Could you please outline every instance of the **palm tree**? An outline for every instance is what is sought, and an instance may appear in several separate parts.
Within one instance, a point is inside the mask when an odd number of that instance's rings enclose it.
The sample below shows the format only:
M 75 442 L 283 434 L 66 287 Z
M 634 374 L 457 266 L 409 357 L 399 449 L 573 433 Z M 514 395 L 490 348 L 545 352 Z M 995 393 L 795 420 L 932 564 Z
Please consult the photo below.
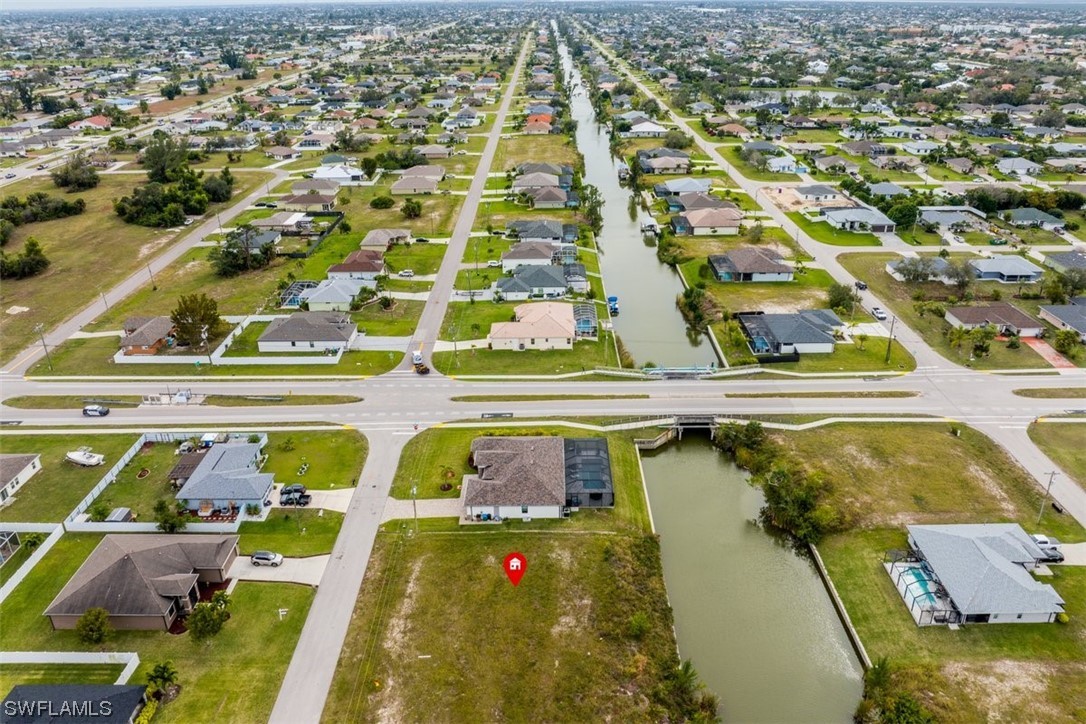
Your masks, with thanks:
M 961 346 L 968 334 L 964 327 L 951 327 L 947 334 L 948 343 L 960 354 L 960 350 Z
M 168 660 L 154 666 L 147 676 L 148 683 L 158 691 L 164 691 L 170 686 L 177 682 L 178 673 L 172 661 Z

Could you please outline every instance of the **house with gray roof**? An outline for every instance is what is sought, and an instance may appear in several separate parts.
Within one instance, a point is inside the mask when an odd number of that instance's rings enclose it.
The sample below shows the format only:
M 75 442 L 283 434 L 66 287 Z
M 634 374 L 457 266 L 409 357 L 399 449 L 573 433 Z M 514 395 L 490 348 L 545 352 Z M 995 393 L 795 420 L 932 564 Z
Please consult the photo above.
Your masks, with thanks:
M 90 608 L 103 608 L 108 612 L 111 626 L 118 630 L 168 630 L 177 618 L 188 614 L 198 601 L 202 585 L 226 582 L 229 568 L 238 555 L 238 535 L 199 535 L 186 533 L 175 535 L 151 534 L 111 534 L 104 537 L 44 612 L 56 630 L 74 629 L 80 617 Z
M 1043 275 L 1043 269 L 1024 258 L 1016 255 L 1001 255 L 993 257 L 968 260 L 979 280 L 992 280 L 1004 283 L 1033 283 L 1040 280 Z
M 1061 219 L 1038 209 L 1026 207 L 1008 210 L 1004 214 L 1014 226 L 1021 227 L 1041 228 L 1052 231 L 1062 232 L 1066 223 Z
M 136 721 L 145 704 L 147 687 L 142 685 L 92 684 L 20 684 L 13 687 L 0 705 L 5 724 L 74 724 L 78 722 L 93 722 L 97 724 L 131 724 Z M 87 712 L 87 717 L 81 716 L 76 712 Z
M 337 351 L 347 349 L 357 336 L 357 325 L 346 315 L 340 312 L 319 311 L 297 313 L 271 321 L 256 342 L 260 353 L 322 351 Z
M 1000 334 L 1024 337 L 1038 337 L 1044 328 L 1042 323 L 1007 302 L 994 302 L 988 304 L 969 306 L 950 307 L 946 309 L 944 318 L 952 327 L 970 330 L 990 325 L 996 328 Z
M 1040 318 L 1052 324 L 1057 328 L 1063 330 L 1072 330 L 1078 333 L 1080 341 L 1086 344 L 1086 295 L 1070 299 L 1069 304 L 1059 305 L 1047 305 L 1039 307 L 1039 314 Z
M 9 453 L 0 455 L 0 503 L 4 502 L 32 477 L 41 470 L 40 454 L 34 453 L 26 454 Z
M 607 441 L 601 438 L 583 439 L 542 436 L 504 437 L 478 437 L 472 442 L 469 462 L 476 472 L 463 477 L 462 500 L 466 519 L 496 518 L 559 518 L 568 516 L 570 507 L 614 507 L 614 491 Z
M 918 625 L 1002 623 L 1050 623 L 1064 610 L 1064 601 L 1052 586 L 1038 581 L 1031 574 L 1046 556 L 1019 524 L 1002 523 L 998 524 L 907 525 L 909 551 L 899 552 L 885 567 Z
M 892 198 L 902 196 L 907 196 L 910 194 L 909 190 L 894 183 L 890 182 L 881 182 L 870 185 L 869 189 L 872 196 L 888 197 Z
M 823 218 L 834 227 L 842 230 L 878 233 L 893 233 L 896 229 L 896 224 L 878 209 L 862 207 L 852 207 L 848 208 L 824 209 L 822 213 Z
M 321 281 L 316 286 L 302 290 L 299 294 L 300 300 L 306 304 L 309 311 L 334 311 L 345 312 L 350 311 L 351 305 L 363 287 L 373 288 L 376 282 L 358 279 L 330 278 Z
M 996 165 L 997 170 L 1005 175 L 1029 176 L 1040 172 L 1044 169 L 1042 165 L 1025 158 L 1015 157 L 1001 159 Z
M 563 242 L 564 236 L 563 223 L 559 220 L 547 219 L 510 220 L 506 225 L 507 234 L 516 237 L 521 243 L 530 242 L 543 242 L 555 244 Z
M 516 267 L 512 277 L 502 277 L 495 283 L 494 288 L 506 301 L 522 301 L 532 298 L 558 298 L 565 295 L 568 287 L 562 266 L 546 265 L 529 265 Z
M 1054 270 L 1062 274 L 1072 269 L 1079 269 L 1086 270 L 1086 252 L 1075 250 L 1076 251 L 1051 253 L 1046 254 L 1044 264 Z
M 686 178 L 675 179 L 659 184 L 655 184 L 653 188 L 654 194 L 658 197 L 664 197 L 689 193 L 708 193 L 712 183 L 710 179 L 690 177 Z
M 794 313 L 749 313 L 736 315 L 747 339 L 751 352 L 758 357 L 789 356 L 808 353 L 819 354 L 833 353 L 835 343 L 834 332 L 843 329 L 844 324 L 833 311 L 826 309 L 805 310 Z
M 237 511 L 249 504 L 255 504 L 262 508 L 270 496 L 274 485 L 273 474 L 259 472 L 263 459 L 262 451 L 266 441 L 266 436 L 261 436 L 261 441 L 254 443 L 234 441 L 215 444 L 200 454 L 201 458 L 188 475 L 175 498 L 189 510 L 206 517 L 216 510 Z
M 509 273 L 526 266 L 546 266 L 552 264 L 556 248 L 551 243 L 532 241 L 522 241 L 512 247 L 509 251 L 502 254 L 501 259 L 503 272 Z
M 800 199 L 807 201 L 814 201 L 818 202 L 835 200 L 841 196 L 840 192 L 834 187 L 822 184 L 798 186 L 795 190 Z
M 153 355 L 167 345 L 175 330 L 175 326 L 170 316 L 156 316 L 154 317 L 133 317 L 126 319 L 123 327 L 126 334 L 121 340 L 120 346 L 124 355 Z
M 709 255 L 708 262 L 716 279 L 722 282 L 777 282 L 792 281 L 794 277 L 794 269 L 783 262 L 781 255 L 770 249 L 755 247 L 742 247 L 728 251 L 721 255 Z
M 984 213 L 970 206 L 920 206 L 920 222 L 948 229 L 981 226 L 985 221 Z

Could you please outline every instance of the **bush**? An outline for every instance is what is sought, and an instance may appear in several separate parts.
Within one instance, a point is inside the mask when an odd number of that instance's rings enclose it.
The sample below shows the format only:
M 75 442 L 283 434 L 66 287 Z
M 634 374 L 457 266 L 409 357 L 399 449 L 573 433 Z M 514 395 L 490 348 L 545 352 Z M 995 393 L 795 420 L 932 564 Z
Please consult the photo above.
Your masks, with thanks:
M 9 256 L 0 251 L 0 279 L 21 279 L 36 275 L 45 270 L 50 264 L 49 259 L 45 256 L 40 244 L 34 237 L 29 237 L 22 252 L 13 256 Z
M 646 613 L 639 611 L 630 617 L 628 629 L 630 638 L 641 640 L 650 629 L 651 625 L 650 619 Z
M 1056 617 L 1056 621 L 1061 624 L 1068 624 L 1070 619 L 1069 620 L 1069 615 L 1065 612 L 1059 612 Z
M 96 501 L 90 508 L 88 512 L 89 518 L 91 522 L 103 522 L 108 517 L 110 510 L 108 506 L 103 501 Z
M 34 192 L 21 199 L 13 195 L 5 197 L 0 203 L 0 219 L 5 220 L 16 226 L 38 222 L 59 219 L 81 214 L 85 211 L 86 205 L 85 201 L 81 198 L 70 201 L 57 197 L 52 197 L 43 192 Z
M 44 534 L 36 532 L 34 533 L 30 533 L 24 536 L 22 540 L 22 545 L 25 546 L 28 552 L 32 552 L 38 548 L 44 542 L 45 538 Z
M 156 712 L 159 705 L 159 701 L 151 697 L 145 704 L 140 713 L 134 721 L 134 724 L 150 724 Z
M 76 625 L 76 631 L 80 640 L 87 644 L 99 644 L 105 641 L 113 631 L 109 621 L 109 613 L 103 608 L 97 607 L 88 609 L 80 618 Z
M 370 201 L 370 207 L 374 209 L 387 209 L 393 207 L 396 201 L 390 196 L 386 195 L 376 197 Z

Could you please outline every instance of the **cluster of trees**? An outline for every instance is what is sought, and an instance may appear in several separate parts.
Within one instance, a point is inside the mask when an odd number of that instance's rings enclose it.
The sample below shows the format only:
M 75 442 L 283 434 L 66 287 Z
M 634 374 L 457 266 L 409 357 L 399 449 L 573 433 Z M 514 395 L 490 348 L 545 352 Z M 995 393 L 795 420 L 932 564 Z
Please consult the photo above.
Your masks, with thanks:
M 405 200 L 401 206 L 401 212 L 404 217 L 408 219 L 412 219 L 419 218 L 422 214 L 422 206 L 421 202 L 411 198 Z
M 154 227 L 170 227 L 183 223 L 185 215 L 197 215 L 205 213 L 210 202 L 225 202 L 232 196 L 235 180 L 229 169 L 225 168 L 217 175 L 205 177 L 203 172 L 196 173 L 188 165 L 188 152 L 170 137 L 158 136 L 142 150 L 142 161 L 151 183 L 134 189 L 133 193 L 114 202 L 115 212 L 128 223 Z
M 835 282 L 830 285 L 827 291 L 827 303 L 829 308 L 842 315 L 851 315 L 855 307 L 860 301 L 859 297 L 854 289 L 847 285 Z
M 50 262 L 44 253 L 39 243 L 33 236 L 27 239 L 21 254 L 9 255 L 0 250 L 0 279 L 21 279 L 39 274 L 49 266 Z
M 14 195 L 6 196 L 0 203 L 0 228 L 11 228 L 25 224 L 59 219 L 81 214 L 85 211 L 86 205 L 84 200 L 80 198 L 70 201 L 57 197 L 52 197 L 44 192 L 34 192 L 21 199 Z M 6 241 L 4 232 L 0 231 L 0 242 Z M 6 234 L 10 236 L 10 231 Z
M 987 214 L 1014 208 L 1032 207 L 1059 216 L 1064 211 L 1081 209 L 1086 202 L 1086 198 L 1080 193 L 1065 190 L 1045 191 L 1040 190 L 1020 191 L 1012 188 L 991 186 L 980 186 L 968 190 L 964 195 L 968 204 Z
M 205 336 L 209 340 L 220 334 L 225 324 L 220 316 L 216 301 L 205 294 L 184 295 L 179 298 L 177 305 L 170 315 L 176 330 L 176 338 L 180 343 L 193 345 L 201 344 Z M 158 517 L 159 510 L 156 505 L 156 522 L 162 523 Z M 163 532 L 173 532 L 164 529 Z M 164 515 L 169 511 L 163 510 Z
M 255 232 L 250 228 L 243 227 L 224 242 L 210 251 L 208 258 L 217 275 L 221 277 L 232 277 L 248 271 L 267 267 L 275 257 L 275 251 L 272 244 L 265 244 L 259 248 L 254 248 L 247 242 Z
M 581 209 L 586 221 L 592 229 L 595 234 L 599 234 L 603 226 L 602 208 L 605 202 L 602 195 L 596 187 L 587 183 L 581 190 Z
M 803 543 L 816 543 L 825 535 L 841 528 L 844 522 L 838 512 L 827 500 L 833 488 L 822 473 L 808 471 L 784 458 L 782 452 L 766 435 L 760 423 L 752 422 L 745 425 L 730 423 L 719 425 L 713 433 L 714 444 L 734 459 L 739 466 L 748 469 L 752 474 L 752 482 L 762 488 L 767 502 L 761 513 L 763 519 L 775 526 L 790 533 Z
M 842 189 L 861 201 L 877 208 L 881 211 L 896 224 L 899 230 L 913 227 L 920 218 L 920 210 L 915 198 L 910 196 L 903 199 L 899 197 L 892 198 L 883 196 L 873 196 L 866 182 L 856 180 L 850 177 L 844 177 L 841 182 Z
M 687 288 L 677 297 L 676 303 L 690 330 L 705 331 L 711 323 L 722 320 L 726 315 L 724 310 L 719 306 L 714 298 L 705 291 L 705 282 L 700 282 Z
M 389 170 L 405 169 L 420 165 L 427 165 L 429 161 L 412 148 L 399 150 L 393 149 L 376 155 L 375 161 L 381 168 Z
M 69 156 L 63 165 L 50 173 L 55 185 L 62 188 L 66 188 L 71 191 L 81 191 L 91 189 L 97 186 L 100 181 L 100 177 L 85 152 L 79 151 Z
M 1071 268 L 1062 273 L 1051 271 L 1046 274 L 1042 284 L 1042 293 L 1052 304 L 1066 304 L 1068 300 L 1086 293 L 1086 269 L 1076 268 Z
M 210 601 L 197 603 L 186 620 L 186 626 L 191 636 L 197 641 L 206 641 L 219 633 L 230 616 L 229 610 L 231 603 L 229 594 L 221 590 L 215 592 Z

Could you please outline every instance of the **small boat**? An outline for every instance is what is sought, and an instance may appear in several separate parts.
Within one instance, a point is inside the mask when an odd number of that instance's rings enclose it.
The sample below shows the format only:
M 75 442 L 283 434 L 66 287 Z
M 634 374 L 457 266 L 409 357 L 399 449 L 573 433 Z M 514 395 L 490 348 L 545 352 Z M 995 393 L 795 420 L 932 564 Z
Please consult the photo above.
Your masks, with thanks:
M 91 452 L 91 447 L 82 447 L 75 451 L 68 452 L 65 457 L 66 460 L 75 464 L 86 467 L 98 466 L 104 463 L 105 455 Z
M 612 316 L 616 316 L 619 314 L 618 297 L 616 296 L 609 296 L 607 300 L 609 311 Z

